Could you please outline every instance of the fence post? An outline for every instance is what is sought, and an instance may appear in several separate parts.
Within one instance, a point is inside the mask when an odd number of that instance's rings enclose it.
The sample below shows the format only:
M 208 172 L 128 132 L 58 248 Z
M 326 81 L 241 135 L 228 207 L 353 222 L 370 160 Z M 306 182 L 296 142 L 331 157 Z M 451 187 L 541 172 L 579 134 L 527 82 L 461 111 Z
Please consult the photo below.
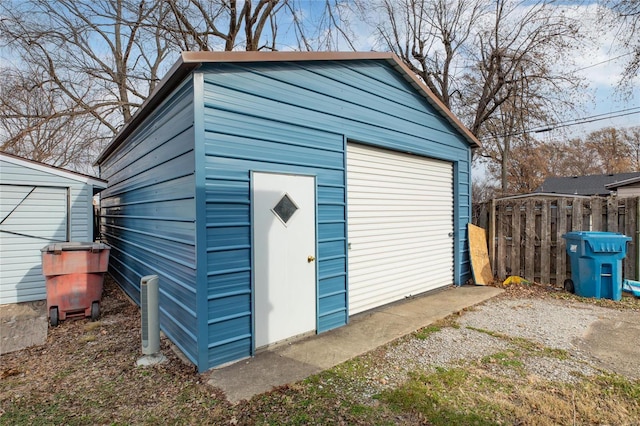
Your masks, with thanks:
M 633 262 L 629 262 L 635 266 L 635 271 L 634 279 L 640 282 L 640 197 L 636 197 L 635 200 L 629 197 L 627 207 L 630 206 L 632 200 L 635 201 L 635 221 L 631 219 L 634 217 L 633 212 L 626 213 L 626 222 L 630 232 L 629 233 L 634 239 L 634 245 L 635 253 L 630 254 L 636 256 Z
M 532 282 L 535 281 L 535 262 L 536 258 L 535 254 L 536 240 L 537 237 L 536 232 L 536 219 L 535 202 L 532 198 L 526 201 L 525 210 L 525 223 L 524 254 L 525 254 L 524 261 L 524 278 Z
M 556 279 L 556 285 L 561 285 L 567 277 L 566 264 L 566 241 L 561 237 L 566 231 L 566 225 L 567 227 L 566 219 L 567 215 L 566 210 L 566 198 L 560 198 L 557 202 L 557 212 L 556 247 L 556 269 L 555 273 Z
M 636 232 L 635 230 L 636 256 L 636 262 L 635 279 L 640 281 L 640 197 L 636 197 L 636 217 L 635 224 Z
M 509 269 L 507 275 L 511 275 L 522 276 L 521 268 L 521 250 L 522 246 L 521 223 L 522 216 L 521 211 L 521 206 L 522 204 L 519 200 L 512 203 L 512 238 L 510 262 Z
M 615 196 L 610 196 L 607 200 L 607 232 L 618 232 L 618 206 L 617 200 Z
M 574 198 L 572 204 L 572 227 L 571 231 L 583 231 L 583 217 L 582 213 L 583 207 L 583 200 L 578 198 Z
M 591 217 L 592 227 L 589 231 L 603 231 L 602 218 L 602 199 L 598 196 L 592 196 L 591 199 Z
M 548 199 L 543 199 L 541 203 L 540 248 L 540 279 L 541 283 L 550 283 L 551 238 L 550 237 L 551 229 L 549 221 L 550 204 Z
M 495 197 L 489 201 L 489 212 L 488 237 L 489 253 L 491 269 L 493 272 L 494 276 L 497 276 L 496 265 L 496 228 L 495 230 L 496 222 Z
M 506 222 L 505 201 L 500 201 L 495 203 L 496 219 L 496 231 L 497 236 L 496 240 L 497 244 L 496 263 L 496 273 L 499 280 L 504 280 L 506 272 L 506 261 L 505 257 L 506 253 L 506 234 L 505 230 L 506 226 Z

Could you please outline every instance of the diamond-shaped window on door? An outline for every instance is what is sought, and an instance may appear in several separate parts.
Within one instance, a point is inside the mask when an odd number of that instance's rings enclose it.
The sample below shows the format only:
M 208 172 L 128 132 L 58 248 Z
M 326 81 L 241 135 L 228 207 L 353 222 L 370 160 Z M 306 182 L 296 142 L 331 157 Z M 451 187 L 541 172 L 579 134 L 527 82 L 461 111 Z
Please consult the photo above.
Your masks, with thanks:
M 284 195 L 272 210 L 277 217 L 285 224 L 290 220 L 293 215 L 298 209 L 298 207 L 293 201 L 289 195 L 285 193 Z

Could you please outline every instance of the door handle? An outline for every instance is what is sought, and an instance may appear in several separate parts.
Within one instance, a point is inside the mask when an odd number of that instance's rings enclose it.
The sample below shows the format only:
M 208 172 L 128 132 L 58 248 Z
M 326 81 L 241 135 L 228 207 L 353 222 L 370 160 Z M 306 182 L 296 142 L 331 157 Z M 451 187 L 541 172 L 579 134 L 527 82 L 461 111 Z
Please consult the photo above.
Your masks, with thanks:
M 313 255 L 309 255 L 307 259 L 308 263 L 310 263 L 314 261 L 315 261 L 315 257 Z

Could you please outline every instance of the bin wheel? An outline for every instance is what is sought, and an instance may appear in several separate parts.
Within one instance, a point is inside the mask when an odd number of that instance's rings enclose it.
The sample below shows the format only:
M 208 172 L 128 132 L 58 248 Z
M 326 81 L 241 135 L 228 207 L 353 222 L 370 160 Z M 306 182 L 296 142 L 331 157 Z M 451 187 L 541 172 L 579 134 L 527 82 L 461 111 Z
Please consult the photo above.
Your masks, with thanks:
M 570 279 L 566 279 L 564 282 L 564 287 L 565 291 L 566 291 L 573 294 L 575 291 L 575 289 L 573 281 Z
M 96 321 L 99 318 L 100 312 L 99 302 L 93 302 L 91 306 L 91 317 L 92 321 Z
M 58 326 L 59 322 L 58 308 L 56 307 L 51 307 L 49 310 L 49 317 L 51 326 L 54 327 Z

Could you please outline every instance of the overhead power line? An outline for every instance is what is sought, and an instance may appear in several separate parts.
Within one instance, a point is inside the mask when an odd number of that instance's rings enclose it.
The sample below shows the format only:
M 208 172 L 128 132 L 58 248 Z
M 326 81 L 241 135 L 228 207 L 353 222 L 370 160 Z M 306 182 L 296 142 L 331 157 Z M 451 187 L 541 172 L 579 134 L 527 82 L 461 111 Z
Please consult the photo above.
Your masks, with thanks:
M 570 72 L 576 72 L 584 70 L 595 67 L 600 65 L 605 64 L 610 62 L 621 58 L 627 56 L 634 54 L 634 52 L 629 52 L 622 54 L 615 57 L 606 59 L 606 60 L 579 68 L 572 71 Z
M 585 124 L 598 121 L 625 116 L 636 114 L 640 113 L 640 107 L 636 107 L 627 109 L 589 116 L 557 123 L 550 126 L 529 130 L 530 133 L 540 133 L 571 126 L 581 124 Z
M 633 107 L 635 108 L 630 108 L 598 114 L 560 122 L 555 123 L 551 125 L 543 127 L 536 127 L 515 132 L 494 136 L 489 136 L 485 139 L 495 139 L 503 137 L 516 136 L 522 135 L 528 133 L 541 133 L 572 126 L 584 124 L 636 114 L 640 114 L 640 107 Z

